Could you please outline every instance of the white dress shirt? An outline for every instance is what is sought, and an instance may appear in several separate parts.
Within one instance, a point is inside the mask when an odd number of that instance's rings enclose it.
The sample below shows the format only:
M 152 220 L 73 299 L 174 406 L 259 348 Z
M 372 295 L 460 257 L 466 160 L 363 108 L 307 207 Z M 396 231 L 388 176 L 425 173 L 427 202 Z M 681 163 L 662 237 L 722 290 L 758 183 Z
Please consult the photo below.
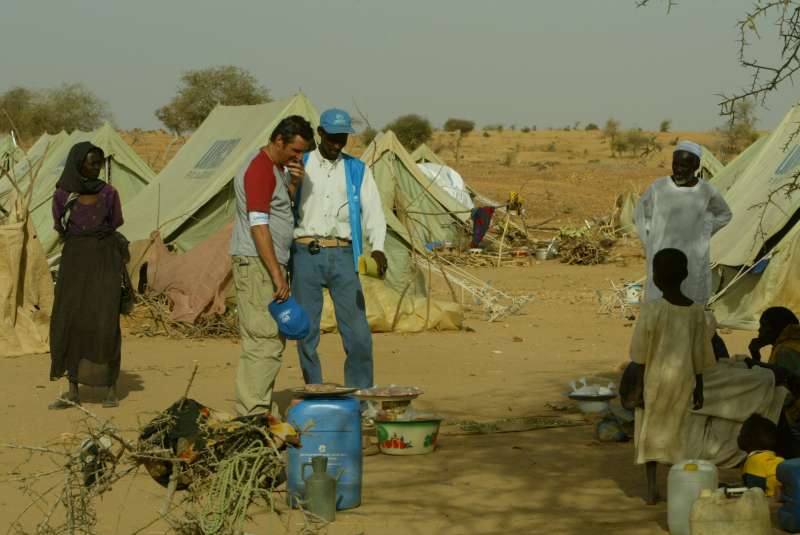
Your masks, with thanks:
M 310 154 L 305 166 L 305 174 L 301 188 L 301 196 L 298 209 L 299 218 L 294 233 L 295 238 L 306 237 L 328 237 L 351 240 L 351 231 L 344 161 L 341 157 L 332 162 L 323 157 L 317 149 Z M 386 233 L 386 221 L 379 192 L 370 168 L 366 165 L 361 187 L 360 198 L 362 229 L 373 251 L 383 251 Z

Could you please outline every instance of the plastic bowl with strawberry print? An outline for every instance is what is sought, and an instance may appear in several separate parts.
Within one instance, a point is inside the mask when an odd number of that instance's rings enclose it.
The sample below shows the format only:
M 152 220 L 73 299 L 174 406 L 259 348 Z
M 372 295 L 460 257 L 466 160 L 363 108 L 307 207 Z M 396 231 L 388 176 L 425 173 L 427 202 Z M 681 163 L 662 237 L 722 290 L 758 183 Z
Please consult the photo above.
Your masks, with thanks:
M 421 416 L 409 421 L 396 420 L 392 421 L 375 420 L 379 448 L 382 453 L 390 455 L 419 455 L 433 452 L 438 442 L 439 431 L 442 418 L 437 416 Z

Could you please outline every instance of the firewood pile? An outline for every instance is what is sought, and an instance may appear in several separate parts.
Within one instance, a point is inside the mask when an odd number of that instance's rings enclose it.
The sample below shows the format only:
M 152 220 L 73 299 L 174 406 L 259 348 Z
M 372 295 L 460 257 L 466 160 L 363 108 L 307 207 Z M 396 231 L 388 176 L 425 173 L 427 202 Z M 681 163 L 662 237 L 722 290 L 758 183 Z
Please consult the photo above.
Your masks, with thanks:
M 609 259 L 611 250 L 616 242 L 615 236 L 612 229 L 608 226 L 587 224 L 586 226 L 575 229 L 562 229 L 557 236 L 558 250 L 562 263 L 573 265 L 594 265 L 606 263 Z

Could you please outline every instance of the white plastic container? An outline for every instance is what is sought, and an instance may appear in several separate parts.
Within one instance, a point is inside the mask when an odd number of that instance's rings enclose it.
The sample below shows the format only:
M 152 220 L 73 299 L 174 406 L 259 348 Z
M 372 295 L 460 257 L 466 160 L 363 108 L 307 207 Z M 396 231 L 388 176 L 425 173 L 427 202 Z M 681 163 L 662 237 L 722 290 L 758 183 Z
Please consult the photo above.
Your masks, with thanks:
M 671 535 L 690 535 L 690 516 L 693 505 L 704 489 L 712 491 L 716 490 L 718 486 L 718 472 L 716 466 L 712 463 L 700 460 L 687 460 L 676 464 L 672 467 L 668 475 L 668 494 L 667 498 L 668 516 L 668 525 Z
M 691 512 L 690 523 L 692 535 L 773 535 L 768 499 L 760 488 L 747 489 L 741 497 L 731 498 L 726 497 L 724 490 L 709 491 L 704 490 L 694 504 Z

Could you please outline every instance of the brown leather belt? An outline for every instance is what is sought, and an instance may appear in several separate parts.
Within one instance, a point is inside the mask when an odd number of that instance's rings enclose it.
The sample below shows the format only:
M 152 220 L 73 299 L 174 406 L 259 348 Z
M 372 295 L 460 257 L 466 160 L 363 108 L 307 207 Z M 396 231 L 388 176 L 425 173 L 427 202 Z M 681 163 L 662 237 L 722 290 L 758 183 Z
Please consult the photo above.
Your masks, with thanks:
M 322 238 L 306 237 L 296 238 L 295 241 L 296 243 L 308 245 L 315 241 L 318 243 L 319 247 L 325 248 L 336 247 L 348 247 L 352 245 L 351 241 L 342 239 L 334 238 Z

